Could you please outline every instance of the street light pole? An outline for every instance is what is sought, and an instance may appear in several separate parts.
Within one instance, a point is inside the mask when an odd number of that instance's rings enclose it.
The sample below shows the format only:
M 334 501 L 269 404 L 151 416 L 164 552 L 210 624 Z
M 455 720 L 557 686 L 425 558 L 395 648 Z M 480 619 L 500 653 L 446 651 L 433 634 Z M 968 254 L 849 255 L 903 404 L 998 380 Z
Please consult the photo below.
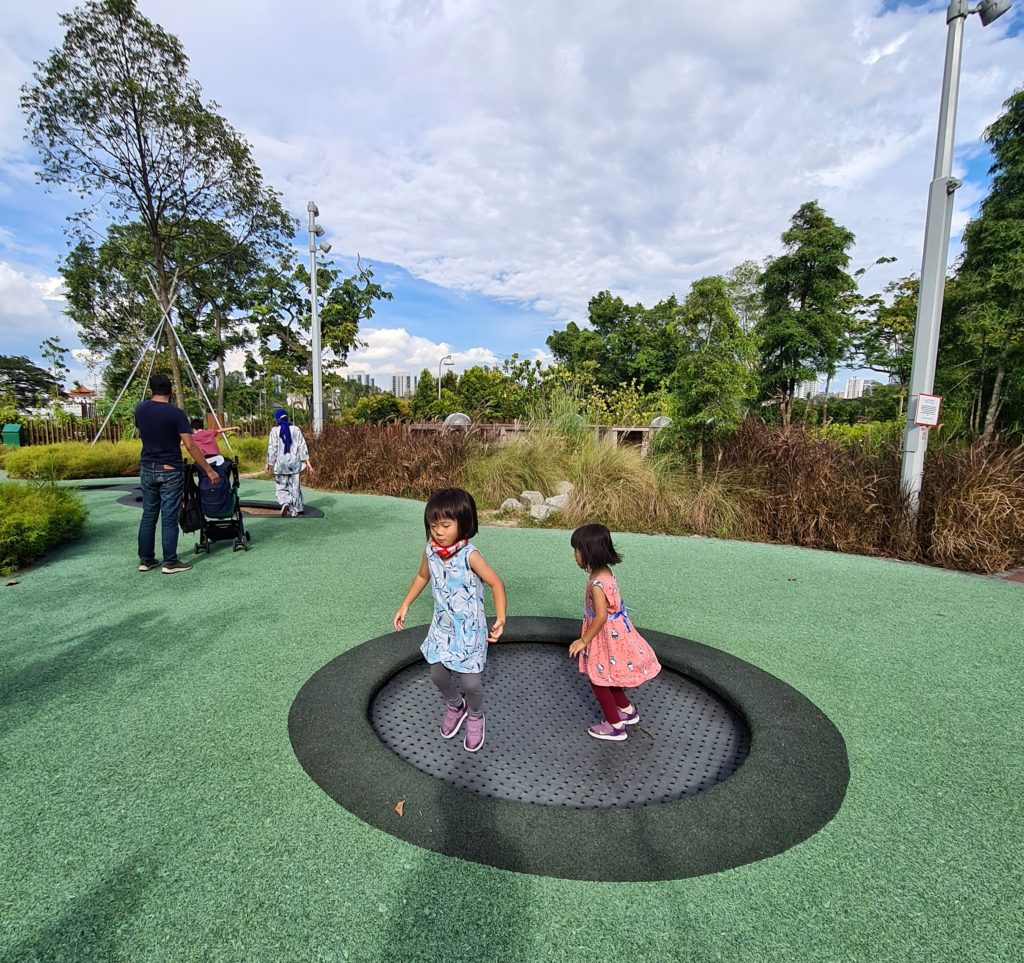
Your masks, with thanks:
M 452 366 L 453 364 L 452 356 L 450 354 L 443 357 L 440 361 L 438 367 L 438 401 L 441 401 L 441 387 L 442 367 L 445 365 Z
M 318 233 L 323 233 L 323 229 L 316 224 L 316 218 L 319 213 L 316 203 L 311 201 L 306 205 L 309 216 L 308 232 L 309 237 L 312 356 L 313 399 L 312 426 L 314 436 L 318 436 L 323 428 L 322 379 L 322 360 L 321 337 L 317 297 L 317 252 L 316 241 Z
M 909 392 L 901 469 L 901 486 L 908 500 L 912 516 L 917 516 L 929 427 L 918 424 L 918 404 L 922 395 L 930 395 L 933 391 L 946 272 L 954 193 L 962 183 L 951 176 L 962 52 L 964 23 L 969 13 L 979 12 L 983 25 L 988 25 L 1012 6 L 1010 0 L 984 0 L 973 10 L 969 9 L 968 0 L 950 0 L 946 15 L 948 29 L 942 93 L 933 174 L 929 189 Z

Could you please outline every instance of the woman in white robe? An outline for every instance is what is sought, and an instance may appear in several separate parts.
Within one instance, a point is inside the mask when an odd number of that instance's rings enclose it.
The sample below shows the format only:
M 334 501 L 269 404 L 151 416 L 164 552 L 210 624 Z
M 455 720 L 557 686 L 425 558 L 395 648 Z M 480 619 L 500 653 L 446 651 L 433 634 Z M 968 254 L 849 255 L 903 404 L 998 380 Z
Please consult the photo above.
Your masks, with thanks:
M 267 459 L 268 470 L 273 473 L 276 485 L 276 498 L 281 507 L 282 516 L 294 516 L 304 514 L 304 509 L 300 481 L 301 471 L 311 469 L 306 442 L 299 427 L 290 424 L 285 409 L 279 408 L 274 411 L 275 426 L 271 429 L 268 442 Z

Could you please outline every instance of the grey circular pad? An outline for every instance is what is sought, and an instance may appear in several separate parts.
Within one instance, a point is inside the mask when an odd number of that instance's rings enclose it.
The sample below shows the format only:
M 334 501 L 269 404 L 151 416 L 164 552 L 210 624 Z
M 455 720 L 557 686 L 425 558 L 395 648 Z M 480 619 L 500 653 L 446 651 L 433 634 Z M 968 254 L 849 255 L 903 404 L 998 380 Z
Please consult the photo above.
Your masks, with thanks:
M 663 803 L 694 795 L 726 779 L 741 765 L 749 749 L 749 730 L 737 713 L 711 691 L 683 675 L 664 668 L 657 678 L 627 693 L 640 713 L 640 724 L 627 727 L 629 738 L 624 742 L 601 741 L 587 735 L 587 727 L 603 718 L 590 686 L 564 648 L 540 643 L 516 643 L 490 647 L 484 678 L 486 733 L 483 749 L 469 754 L 462 745 L 466 724 L 453 739 L 444 739 L 438 730 L 445 706 L 422 661 L 397 672 L 378 692 L 371 705 L 370 720 L 376 734 L 398 756 L 421 771 L 462 789 L 492 798 L 579 809 L 611 809 Z

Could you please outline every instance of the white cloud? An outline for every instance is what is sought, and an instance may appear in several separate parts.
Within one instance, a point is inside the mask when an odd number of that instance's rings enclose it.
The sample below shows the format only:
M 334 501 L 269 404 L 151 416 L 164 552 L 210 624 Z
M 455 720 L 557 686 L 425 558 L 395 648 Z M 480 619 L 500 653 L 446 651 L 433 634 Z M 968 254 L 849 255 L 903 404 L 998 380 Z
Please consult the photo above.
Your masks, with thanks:
M 142 0 L 143 11 L 183 39 L 195 76 L 252 141 L 264 172 L 298 214 L 315 197 L 335 250 L 395 263 L 436 284 L 522 302 L 562 319 L 585 317 L 587 299 L 602 288 L 649 304 L 673 291 L 683 294 L 694 278 L 775 252 L 793 211 L 811 197 L 858 235 L 855 266 L 887 254 L 899 257 L 887 277 L 918 269 L 945 41 L 944 1 L 882 13 L 878 0 L 734 0 L 726 11 L 663 1 L 586 0 L 501 2 L 369 0 L 312 8 L 261 0 Z M 986 30 L 972 17 L 967 25 L 958 129 L 964 158 L 1011 91 L 1024 80 L 1024 38 L 1004 37 L 1014 12 Z M 0 48 L 0 91 L 13 95 L 31 58 L 41 58 L 59 35 L 55 16 L 64 0 L 42 0 L 14 11 L 9 47 Z M 399 357 L 395 329 L 365 356 L 365 365 L 436 366 L 438 341 Z M 13 151 L 18 125 L 7 107 L 0 115 L 0 154 Z M 967 184 L 958 196 L 957 226 L 979 194 Z M 322 38 L 310 78 L 310 37 Z
M 0 328 L 6 336 L 15 332 L 37 332 L 40 340 L 54 333 L 50 328 L 67 326 L 59 316 L 64 300 L 62 282 L 60 277 L 46 275 L 26 270 L 5 261 L 0 261 Z
M 474 347 L 460 351 L 453 350 L 450 344 L 412 335 L 403 328 L 364 328 L 360 335 L 367 345 L 351 352 L 348 359 L 347 375 L 362 372 L 382 378 L 401 372 L 417 375 L 425 368 L 436 374 L 440 361 L 450 354 L 455 371 L 460 372 L 474 365 L 498 365 L 502 360 L 486 347 Z

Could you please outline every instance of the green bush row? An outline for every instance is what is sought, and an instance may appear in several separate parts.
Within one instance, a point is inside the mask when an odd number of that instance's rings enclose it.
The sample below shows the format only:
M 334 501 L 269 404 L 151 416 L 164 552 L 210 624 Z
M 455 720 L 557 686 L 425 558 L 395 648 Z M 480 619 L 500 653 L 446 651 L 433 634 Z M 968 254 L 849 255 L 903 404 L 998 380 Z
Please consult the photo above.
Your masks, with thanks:
M 133 477 L 138 475 L 141 443 L 138 439 L 116 442 L 98 442 L 94 445 L 84 442 L 67 442 L 49 445 L 34 445 L 16 449 L 8 449 L 3 466 L 12 478 L 46 481 L 99 478 Z M 240 460 L 240 470 L 244 472 L 264 471 L 267 442 L 261 438 L 234 438 L 231 443 Z M 219 447 L 225 455 L 232 455 L 222 440 Z
M 87 512 L 79 497 L 72 491 L 52 487 L 34 487 L 21 484 L 5 482 L 0 484 L 0 574 L 6 574 L 25 565 L 62 543 L 80 537 L 83 533 Z

